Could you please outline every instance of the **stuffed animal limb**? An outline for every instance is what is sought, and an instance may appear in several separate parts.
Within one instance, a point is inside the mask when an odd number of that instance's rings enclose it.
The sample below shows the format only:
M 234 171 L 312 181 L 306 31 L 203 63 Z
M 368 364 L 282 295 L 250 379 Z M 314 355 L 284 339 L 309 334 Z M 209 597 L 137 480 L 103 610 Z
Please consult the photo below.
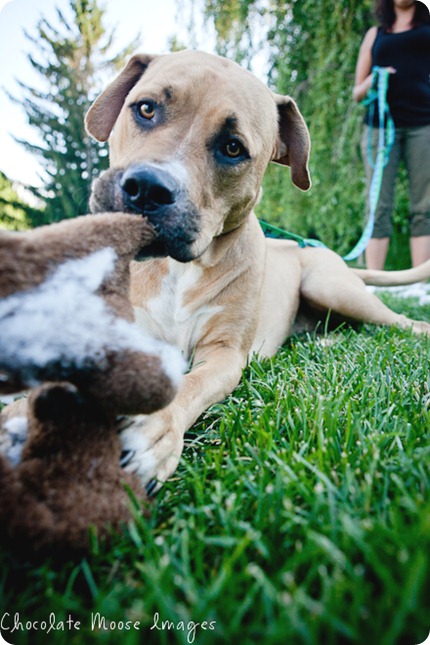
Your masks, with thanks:
M 154 231 L 144 218 L 125 214 L 105 214 L 93 216 L 85 216 L 25 233 L 0 232 L 0 264 L 2 271 L 0 278 L 0 386 L 2 392 L 15 392 L 48 380 L 68 380 L 80 386 L 85 382 L 97 395 L 95 382 L 103 381 L 101 396 L 112 390 L 112 402 L 116 406 L 115 391 L 122 388 L 116 383 L 121 369 L 125 369 L 132 393 L 139 389 L 142 355 L 151 356 L 150 372 L 164 371 L 163 395 L 155 398 L 155 388 L 150 392 L 150 379 L 148 375 L 148 394 L 142 392 L 142 398 L 130 396 L 126 412 L 137 412 L 136 408 L 146 404 L 148 413 L 170 402 L 184 367 L 183 361 L 176 350 L 151 338 L 145 337 L 133 321 L 133 309 L 128 298 L 130 261 L 150 248 L 155 238 Z M 134 369 L 136 373 L 135 383 L 131 377 Z
M 4 457 L 0 457 L 0 519 L 2 542 L 16 552 L 27 555 L 52 553 L 56 556 L 83 552 L 89 548 L 91 526 L 95 529 L 100 539 L 108 537 L 113 529 L 120 529 L 131 518 L 131 503 L 126 487 L 133 491 L 137 499 L 144 500 L 145 494 L 137 476 L 124 472 L 119 465 L 121 448 L 113 417 L 90 398 L 82 395 L 77 388 L 69 383 L 44 384 L 31 393 L 28 408 L 28 439 L 23 451 L 21 462 L 14 469 Z

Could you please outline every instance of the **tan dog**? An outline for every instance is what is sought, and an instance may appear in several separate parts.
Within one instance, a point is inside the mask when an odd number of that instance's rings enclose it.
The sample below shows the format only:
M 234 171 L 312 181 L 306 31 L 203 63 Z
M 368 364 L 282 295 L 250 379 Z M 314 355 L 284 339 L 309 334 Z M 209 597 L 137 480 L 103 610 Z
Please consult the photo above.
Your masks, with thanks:
M 339 256 L 327 249 L 299 248 L 295 243 L 266 239 L 252 210 L 260 195 L 262 177 L 270 160 L 290 167 L 293 184 L 306 191 L 311 185 L 307 167 L 310 146 L 307 128 L 292 98 L 275 94 L 237 64 L 216 56 L 194 52 L 182 52 L 161 56 L 136 56 L 93 105 L 87 116 L 87 130 L 100 142 L 109 139 L 111 168 L 95 182 L 91 204 L 92 211 L 119 210 L 145 214 L 156 228 L 161 241 L 159 252 L 171 256 L 133 265 L 131 295 L 139 324 L 153 335 L 177 345 L 191 362 L 191 369 L 182 382 L 178 395 L 168 407 L 154 415 L 133 417 L 122 433 L 123 446 L 129 457 L 128 469 L 137 471 L 145 482 L 153 478 L 163 481 L 174 472 L 182 451 L 184 434 L 207 407 L 229 394 L 237 386 L 248 357 L 254 352 L 271 357 L 288 336 L 298 330 L 297 320 L 314 324 L 331 309 L 345 319 L 411 328 L 415 331 L 430 334 L 430 324 L 412 321 L 391 311 L 366 289 L 364 284 L 402 284 L 430 277 L 430 262 L 416 270 L 392 274 L 350 270 Z

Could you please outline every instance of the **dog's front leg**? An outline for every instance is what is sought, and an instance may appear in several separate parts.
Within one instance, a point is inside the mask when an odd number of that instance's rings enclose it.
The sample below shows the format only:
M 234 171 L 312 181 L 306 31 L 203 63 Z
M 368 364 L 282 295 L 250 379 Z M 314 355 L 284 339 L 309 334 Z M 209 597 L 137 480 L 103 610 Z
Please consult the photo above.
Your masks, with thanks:
M 224 346 L 208 346 L 195 352 L 192 370 L 184 376 L 178 392 L 172 403 L 162 410 L 151 415 L 140 415 L 126 419 L 122 425 L 121 437 L 127 469 L 136 472 L 145 484 L 154 479 L 163 482 L 176 471 L 182 453 L 184 442 L 184 434 L 210 405 L 221 400 L 231 392 L 239 382 L 246 363 L 246 354 L 238 350 Z

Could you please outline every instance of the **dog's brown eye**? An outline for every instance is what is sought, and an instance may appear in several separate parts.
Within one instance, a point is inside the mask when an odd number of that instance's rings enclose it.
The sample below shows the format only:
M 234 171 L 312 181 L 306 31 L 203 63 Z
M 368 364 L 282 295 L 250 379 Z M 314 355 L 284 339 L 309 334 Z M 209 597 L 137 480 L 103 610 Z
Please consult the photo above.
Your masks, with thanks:
M 242 153 L 243 151 L 243 147 L 238 140 L 231 140 L 226 144 L 225 149 L 226 154 L 231 158 L 235 158 L 239 157 Z
M 139 110 L 140 115 L 146 119 L 151 120 L 155 115 L 155 106 L 153 103 L 145 101 L 145 102 L 139 104 L 138 108 Z

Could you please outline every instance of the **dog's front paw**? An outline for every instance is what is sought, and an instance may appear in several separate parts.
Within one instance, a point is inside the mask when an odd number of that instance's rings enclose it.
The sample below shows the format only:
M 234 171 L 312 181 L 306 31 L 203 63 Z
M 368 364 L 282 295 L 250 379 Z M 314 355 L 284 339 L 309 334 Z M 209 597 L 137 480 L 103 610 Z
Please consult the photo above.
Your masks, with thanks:
M 150 415 L 140 415 L 133 417 L 126 417 L 120 423 L 120 436 L 123 450 L 121 463 L 127 471 L 136 473 L 151 493 L 156 489 L 152 482 L 155 480 L 160 483 L 165 481 L 176 471 L 183 449 L 183 439 L 180 432 L 175 432 L 170 416 L 166 410 Z

